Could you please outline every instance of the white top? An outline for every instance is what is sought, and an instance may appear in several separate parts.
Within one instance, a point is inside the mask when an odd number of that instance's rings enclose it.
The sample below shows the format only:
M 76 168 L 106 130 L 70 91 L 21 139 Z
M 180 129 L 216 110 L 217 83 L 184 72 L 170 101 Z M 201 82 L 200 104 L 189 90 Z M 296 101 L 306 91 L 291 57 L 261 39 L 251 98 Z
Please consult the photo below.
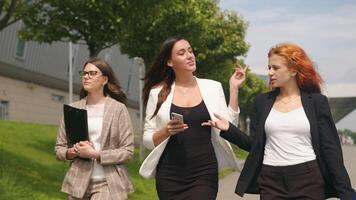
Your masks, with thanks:
M 272 108 L 265 122 L 266 142 L 264 153 L 264 157 L 263 164 L 275 166 L 286 166 L 293 165 L 317 159 L 312 146 L 311 139 L 310 124 L 304 111 L 303 106 L 299 108 L 286 113 L 280 112 Z
M 94 147 L 97 151 L 101 151 L 101 135 L 103 118 L 104 110 L 104 104 L 99 104 L 95 105 L 86 105 L 87 112 L 88 116 L 88 124 L 89 140 L 93 143 Z M 92 179 L 101 178 L 105 178 L 105 176 L 103 168 L 99 163 L 95 162 L 94 163 L 94 168 L 92 173 L 91 176 Z

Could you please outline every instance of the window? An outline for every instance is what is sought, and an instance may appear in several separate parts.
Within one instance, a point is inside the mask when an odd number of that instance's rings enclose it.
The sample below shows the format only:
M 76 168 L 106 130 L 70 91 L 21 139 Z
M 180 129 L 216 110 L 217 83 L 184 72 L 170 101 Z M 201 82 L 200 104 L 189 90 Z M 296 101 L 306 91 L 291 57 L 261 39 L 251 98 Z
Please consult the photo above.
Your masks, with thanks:
M 7 101 L 0 101 L 0 119 L 5 119 L 5 120 L 9 118 L 9 102 Z
M 60 95 L 52 94 L 52 97 L 51 97 L 53 101 L 61 103 L 65 102 L 64 101 L 64 96 Z
M 24 56 L 25 49 L 26 45 L 26 41 L 24 39 L 18 38 L 16 50 L 16 56 L 20 58 L 23 58 Z

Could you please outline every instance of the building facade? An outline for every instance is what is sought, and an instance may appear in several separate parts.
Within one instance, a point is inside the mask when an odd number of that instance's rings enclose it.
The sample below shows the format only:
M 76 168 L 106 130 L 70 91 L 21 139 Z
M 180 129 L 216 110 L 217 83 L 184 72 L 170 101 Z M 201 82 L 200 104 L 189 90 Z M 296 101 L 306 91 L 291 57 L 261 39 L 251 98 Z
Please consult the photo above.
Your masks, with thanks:
M 18 22 L 8 27 L 0 32 L 0 119 L 55 125 L 58 125 L 62 115 L 62 105 L 69 103 L 69 44 L 64 42 L 57 42 L 50 44 L 39 43 L 30 41 L 25 41 L 17 37 L 17 31 L 23 26 L 22 22 Z M 139 68 L 137 63 L 126 55 L 121 54 L 117 45 L 104 50 L 98 56 L 104 58 L 112 67 L 123 89 L 128 97 L 128 107 L 134 125 L 139 125 L 139 113 L 138 109 L 139 95 L 139 76 L 138 72 Z M 74 45 L 72 63 L 73 61 L 73 100 L 78 100 L 78 96 L 81 86 L 80 78 L 78 72 L 83 67 L 83 63 L 88 59 L 89 53 L 86 45 Z

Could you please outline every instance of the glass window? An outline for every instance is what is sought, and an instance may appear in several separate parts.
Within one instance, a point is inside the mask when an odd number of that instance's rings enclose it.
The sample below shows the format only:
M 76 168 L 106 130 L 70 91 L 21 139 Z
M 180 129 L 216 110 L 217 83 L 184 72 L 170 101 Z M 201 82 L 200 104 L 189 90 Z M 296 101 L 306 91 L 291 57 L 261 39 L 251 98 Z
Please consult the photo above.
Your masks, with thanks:
M 24 39 L 18 38 L 16 50 L 16 56 L 22 58 L 24 57 L 25 48 L 26 44 L 26 41 Z
M 64 96 L 60 95 L 52 94 L 52 99 L 53 101 L 63 103 L 64 101 Z
M 9 119 L 9 102 L 7 101 L 0 101 L 0 119 Z

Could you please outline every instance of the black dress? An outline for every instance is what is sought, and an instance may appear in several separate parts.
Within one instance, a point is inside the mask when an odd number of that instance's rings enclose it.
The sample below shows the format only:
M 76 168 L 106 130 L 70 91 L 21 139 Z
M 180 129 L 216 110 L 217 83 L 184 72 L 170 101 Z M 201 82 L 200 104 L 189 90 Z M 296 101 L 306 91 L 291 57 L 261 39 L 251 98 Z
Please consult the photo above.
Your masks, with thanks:
M 201 123 L 210 120 L 210 115 L 203 101 L 199 105 L 192 107 L 180 107 L 172 104 L 171 111 L 184 115 L 184 122 L 190 127 L 183 132 L 172 136 L 171 136 L 157 166 L 156 179 L 156 187 L 160 200 L 185 200 L 189 199 L 196 200 L 211 200 L 216 199 L 218 188 L 218 165 L 211 139 L 211 128 L 208 126 L 201 126 Z

